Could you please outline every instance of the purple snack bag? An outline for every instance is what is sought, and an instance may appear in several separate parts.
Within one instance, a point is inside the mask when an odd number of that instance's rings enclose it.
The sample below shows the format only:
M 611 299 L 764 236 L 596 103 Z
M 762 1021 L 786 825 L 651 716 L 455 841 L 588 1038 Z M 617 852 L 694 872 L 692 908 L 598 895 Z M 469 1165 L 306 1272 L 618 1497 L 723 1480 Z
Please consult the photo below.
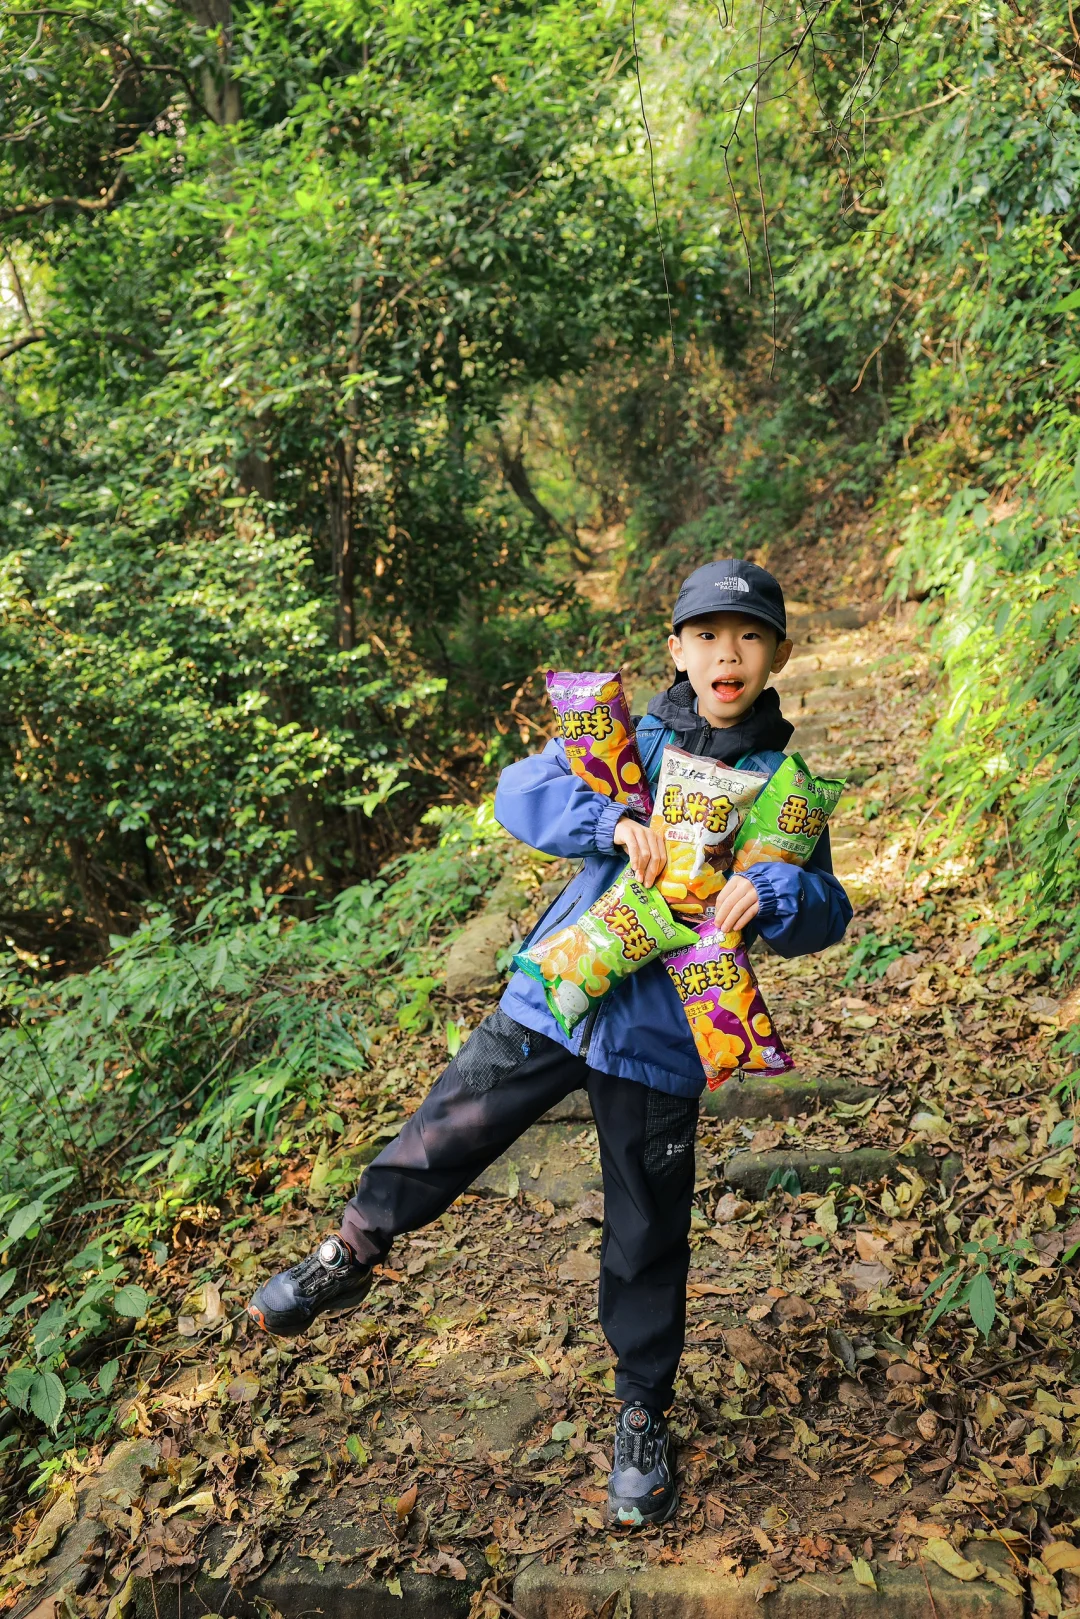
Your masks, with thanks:
M 795 1066 L 776 1032 L 740 934 L 724 932 L 710 921 L 697 928 L 698 943 L 663 956 L 665 966 L 682 1004 L 711 1090 L 718 1088 L 736 1070 L 777 1075 Z
M 652 812 L 652 798 L 637 747 L 621 677 L 618 672 L 564 672 L 549 670 L 546 675 L 547 691 L 556 715 L 557 734 L 562 738 L 571 771 L 589 784 L 591 788 L 626 806 L 643 820 Z

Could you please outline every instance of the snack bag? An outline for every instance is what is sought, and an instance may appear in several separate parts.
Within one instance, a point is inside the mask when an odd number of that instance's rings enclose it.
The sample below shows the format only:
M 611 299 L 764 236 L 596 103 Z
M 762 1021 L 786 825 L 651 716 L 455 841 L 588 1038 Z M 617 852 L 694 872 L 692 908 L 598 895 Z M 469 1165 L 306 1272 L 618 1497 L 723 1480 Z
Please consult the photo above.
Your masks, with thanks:
M 736 1069 L 773 1075 L 790 1070 L 794 1064 L 777 1035 L 740 934 L 721 932 L 711 921 L 697 929 L 693 945 L 665 955 L 665 966 L 682 1003 L 711 1090 L 720 1087 Z
M 767 776 L 741 770 L 669 745 L 664 748 L 651 826 L 663 832 L 668 851 L 667 864 L 656 885 L 675 913 L 699 918 L 724 885 L 724 871 L 730 865 L 735 834 L 745 815 L 767 782 Z
M 625 978 L 653 960 L 659 953 L 692 943 L 696 935 L 673 918 L 664 900 L 655 889 L 647 889 L 635 880 L 629 866 L 578 920 L 516 955 L 513 964 L 543 984 L 549 1008 L 562 1029 L 569 1035 L 585 1016 Z
M 648 817 L 653 804 L 634 734 L 620 673 L 547 671 L 546 685 L 556 716 L 557 734 L 562 738 L 571 770 L 597 791 L 625 805 L 643 819 Z
M 842 779 L 815 778 L 810 772 L 800 754 L 789 755 L 770 779 L 739 828 L 735 840 L 734 873 L 743 872 L 758 861 L 781 861 L 799 866 L 806 865 L 847 783 Z

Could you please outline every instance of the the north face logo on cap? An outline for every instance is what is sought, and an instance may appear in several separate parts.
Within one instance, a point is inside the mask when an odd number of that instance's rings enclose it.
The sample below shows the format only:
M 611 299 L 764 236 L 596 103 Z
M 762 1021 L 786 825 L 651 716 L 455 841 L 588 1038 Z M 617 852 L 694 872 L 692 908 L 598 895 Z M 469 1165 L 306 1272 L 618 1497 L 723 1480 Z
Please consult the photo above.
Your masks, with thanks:
M 714 581 L 715 588 L 727 590 L 733 590 L 745 593 L 750 593 L 750 586 L 746 580 L 737 576 L 732 576 Z

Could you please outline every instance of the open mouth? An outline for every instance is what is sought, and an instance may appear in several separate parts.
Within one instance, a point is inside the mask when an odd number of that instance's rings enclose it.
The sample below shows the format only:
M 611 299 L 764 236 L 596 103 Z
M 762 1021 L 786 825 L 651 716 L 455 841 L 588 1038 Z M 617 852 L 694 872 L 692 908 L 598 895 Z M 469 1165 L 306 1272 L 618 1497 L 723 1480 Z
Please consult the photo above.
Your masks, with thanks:
M 719 679 L 712 682 L 712 689 L 714 694 L 720 702 L 735 702 L 742 694 L 745 683 L 742 679 L 733 678 Z

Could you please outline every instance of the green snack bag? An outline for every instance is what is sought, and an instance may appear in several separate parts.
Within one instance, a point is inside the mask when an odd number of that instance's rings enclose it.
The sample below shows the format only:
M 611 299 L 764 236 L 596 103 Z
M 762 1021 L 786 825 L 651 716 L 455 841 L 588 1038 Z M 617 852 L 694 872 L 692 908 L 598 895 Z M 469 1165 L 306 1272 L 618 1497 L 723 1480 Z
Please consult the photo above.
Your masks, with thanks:
M 665 952 L 695 944 L 697 935 L 675 919 L 658 889 L 642 887 L 628 866 L 610 887 L 575 921 L 513 957 L 514 965 L 543 984 L 549 1008 L 561 1028 L 569 1035 L 581 1020 L 624 979 Z
M 779 861 L 801 866 L 807 863 L 846 785 L 845 780 L 821 778 L 812 775 L 799 753 L 788 756 L 763 789 L 747 813 L 735 837 L 733 871 L 739 874 L 758 862 Z

